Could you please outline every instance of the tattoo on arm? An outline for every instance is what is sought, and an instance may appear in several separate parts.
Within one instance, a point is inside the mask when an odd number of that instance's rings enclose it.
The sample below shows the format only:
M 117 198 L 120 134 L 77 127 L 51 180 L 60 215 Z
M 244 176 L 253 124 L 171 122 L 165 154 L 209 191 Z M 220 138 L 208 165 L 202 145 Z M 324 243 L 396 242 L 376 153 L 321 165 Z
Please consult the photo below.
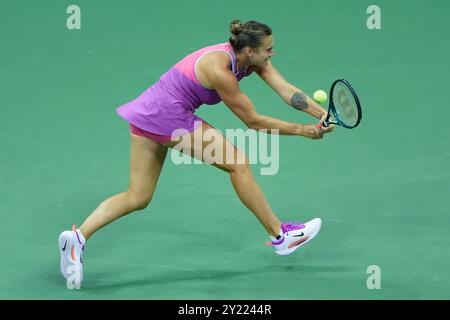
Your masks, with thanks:
M 298 110 L 303 111 L 305 111 L 308 107 L 307 98 L 305 94 L 301 92 L 297 92 L 295 93 L 294 93 L 291 99 L 291 106 Z

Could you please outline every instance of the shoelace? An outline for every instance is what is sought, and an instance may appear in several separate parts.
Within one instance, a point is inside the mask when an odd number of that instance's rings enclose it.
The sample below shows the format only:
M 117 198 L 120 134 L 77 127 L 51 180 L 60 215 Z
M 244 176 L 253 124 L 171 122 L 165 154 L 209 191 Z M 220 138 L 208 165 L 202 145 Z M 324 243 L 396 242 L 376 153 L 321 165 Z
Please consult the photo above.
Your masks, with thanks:
M 283 233 L 285 233 L 289 231 L 302 229 L 306 226 L 303 224 L 298 222 L 294 222 L 286 221 L 284 222 L 282 222 L 282 229 Z M 273 244 L 273 242 L 271 241 L 267 241 L 266 240 L 265 245 L 272 246 Z
M 282 223 L 282 228 L 283 232 L 287 232 L 289 231 L 302 229 L 306 226 L 304 224 L 297 222 L 293 222 L 287 221 Z

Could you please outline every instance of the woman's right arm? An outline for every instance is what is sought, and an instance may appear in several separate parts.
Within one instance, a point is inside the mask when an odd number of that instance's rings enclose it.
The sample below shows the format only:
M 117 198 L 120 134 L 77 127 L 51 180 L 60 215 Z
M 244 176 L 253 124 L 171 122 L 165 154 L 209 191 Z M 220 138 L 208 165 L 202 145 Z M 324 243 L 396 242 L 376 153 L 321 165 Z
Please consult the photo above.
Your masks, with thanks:
M 306 125 L 291 123 L 267 116 L 258 114 L 253 104 L 246 94 L 240 90 L 238 81 L 229 68 L 227 59 L 224 57 L 210 62 L 209 66 L 203 70 L 205 77 L 210 85 L 214 88 L 224 102 L 239 119 L 249 128 L 257 130 L 267 129 L 269 134 L 271 130 L 275 129 L 279 130 L 279 134 L 286 135 L 299 135 L 314 139 L 319 139 L 323 137 L 324 129 L 318 129 L 314 124 Z

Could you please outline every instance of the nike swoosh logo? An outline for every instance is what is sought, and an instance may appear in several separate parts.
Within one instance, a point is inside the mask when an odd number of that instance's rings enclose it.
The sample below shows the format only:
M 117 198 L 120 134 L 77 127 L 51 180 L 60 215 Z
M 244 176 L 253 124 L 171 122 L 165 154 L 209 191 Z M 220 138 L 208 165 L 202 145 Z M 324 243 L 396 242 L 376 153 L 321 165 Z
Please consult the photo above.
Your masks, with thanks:
M 66 241 L 63 248 L 61 248 L 63 252 L 64 251 L 65 251 L 67 243 L 67 239 Z
M 302 231 L 301 234 L 297 235 L 294 235 L 294 237 L 300 237 L 304 236 L 304 234 Z

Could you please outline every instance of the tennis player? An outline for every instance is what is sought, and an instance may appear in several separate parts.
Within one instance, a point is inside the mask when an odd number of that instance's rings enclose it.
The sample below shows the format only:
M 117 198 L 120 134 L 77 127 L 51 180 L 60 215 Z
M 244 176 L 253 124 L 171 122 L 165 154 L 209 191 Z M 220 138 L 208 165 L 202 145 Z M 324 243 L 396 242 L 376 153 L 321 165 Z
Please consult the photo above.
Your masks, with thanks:
M 129 123 L 131 139 L 130 182 L 128 191 L 117 194 L 103 201 L 84 222 L 78 230 L 74 224 L 72 231 L 65 231 L 60 234 L 58 242 L 60 247 L 61 261 L 61 272 L 65 278 L 71 278 L 75 284 L 81 284 L 83 277 L 83 263 L 82 259 L 85 243 L 96 231 L 119 218 L 135 211 L 145 209 L 151 201 L 168 149 L 180 144 L 190 146 L 190 155 L 202 155 L 200 160 L 207 162 L 224 171 L 229 173 L 233 187 L 242 203 L 255 215 L 267 232 L 275 252 L 280 255 L 288 255 L 315 237 L 321 228 L 321 220 L 317 218 L 305 223 L 280 221 L 274 213 L 252 174 L 247 157 L 242 151 L 238 150 L 214 127 L 195 115 L 196 109 L 204 104 L 213 105 L 223 101 L 232 112 L 249 128 L 256 130 L 268 130 L 277 129 L 281 135 L 296 135 L 314 139 L 321 139 L 327 133 L 333 131 L 333 126 L 325 128 L 314 124 L 290 123 L 258 113 L 248 96 L 240 90 L 239 81 L 255 73 L 262 79 L 289 105 L 298 110 L 303 111 L 318 119 L 320 125 L 326 119 L 326 111 L 301 90 L 286 81 L 272 64 L 270 60 L 274 55 L 274 41 L 270 27 L 256 21 L 249 21 L 243 24 L 238 20 L 233 20 L 230 25 L 231 36 L 228 42 L 206 47 L 190 54 L 176 64 L 153 85 L 132 101 L 118 108 L 117 113 Z M 201 151 L 211 144 L 211 140 L 198 142 L 193 139 L 196 130 L 209 131 L 213 130 L 216 141 L 222 142 L 224 154 L 227 147 L 235 152 L 235 161 L 209 161 Z M 178 129 L 184 129 L 188 133 L 172 141 L 172 134 Z

